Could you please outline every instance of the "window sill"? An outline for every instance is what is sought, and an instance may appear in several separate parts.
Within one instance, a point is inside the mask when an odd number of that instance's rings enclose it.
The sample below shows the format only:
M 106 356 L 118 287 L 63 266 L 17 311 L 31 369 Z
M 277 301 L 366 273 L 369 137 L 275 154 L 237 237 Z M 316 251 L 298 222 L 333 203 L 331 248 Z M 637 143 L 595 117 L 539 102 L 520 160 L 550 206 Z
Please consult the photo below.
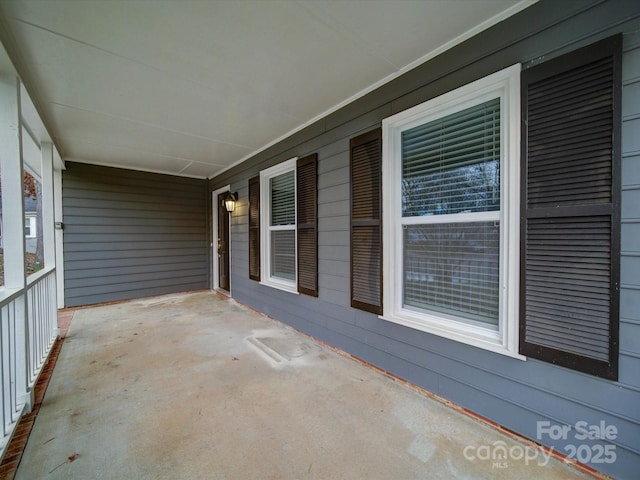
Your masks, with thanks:
M 300 293 L 297 290 L 297 285 L 271 279 L 271 280 L 260 281 L 260 284 L 268 287 L 273 288 L 280 290 L 297 295 Z
M 458 328 L 448 326 L 444 326 L 442 321 L 435 316 L 430 320 L 422 316 L 404 315 L 383 315 L 379 316 L 380 319 L 438 336 L 461 343 L 479 348 L 520 360 L 526 361 L 527 357 L 509 349 L 504 343 L 498 332 L 493 332 L 489 330 L 476 327 L 466 327 L 460 323 Z

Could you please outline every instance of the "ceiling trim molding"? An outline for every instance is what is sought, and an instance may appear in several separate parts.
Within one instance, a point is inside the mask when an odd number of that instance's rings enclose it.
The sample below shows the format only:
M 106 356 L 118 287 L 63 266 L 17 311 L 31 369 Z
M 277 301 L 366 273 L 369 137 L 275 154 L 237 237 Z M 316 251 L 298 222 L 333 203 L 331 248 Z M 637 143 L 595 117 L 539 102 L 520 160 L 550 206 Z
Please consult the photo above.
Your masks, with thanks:
M 88 165 L 93 165 L 103 167 L 125 170 L 129 170 L 142 172 L 159 174 L 177 177 L 200 179 L 201 180 L 208 180 L 208 176 L 189 175 L 189 174 L 170 172 L 158 169 L 151 169 L 139 167 L 133 168 L 124 166 L 120 166 L 97 161 L 91 161 L 75 158 L 66 158 L 64 162 L 78 163 Z
M 460 35 L 400 69 L 348 98 L 274 140 L 268 143 L 225 168 L 215 173 L 210 179 L 214 178 L 239 165 L 262 152 L 326 117 L 408 72 L 458 45 L 489 28 L 537 3 L 540 0 L 521 0 L 521 1 Z

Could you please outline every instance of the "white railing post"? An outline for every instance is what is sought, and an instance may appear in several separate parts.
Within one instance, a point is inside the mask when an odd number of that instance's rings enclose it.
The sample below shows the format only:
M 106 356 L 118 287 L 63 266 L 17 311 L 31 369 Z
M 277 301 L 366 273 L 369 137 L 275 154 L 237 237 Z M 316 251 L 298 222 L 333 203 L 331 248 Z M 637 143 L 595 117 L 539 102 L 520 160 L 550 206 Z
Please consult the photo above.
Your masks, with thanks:
M 57 318 L 57 301 L 55 293 L 57 285 L 56 283 L 56 275 L 51 275 L 47 277 L 46 282 L 47 282 L 45 292 L 49 316 L 49 346 L 47 350 L 53 345 L 60 333 Z
M 43 229 L 44 263 L 45 267 L 55 267 L 55 246 L 54 223 L 55 210 L 54 203 L 53 156 L 53 145 L 48 142 L 41 142 L 41 155 L 42 159 L 41 170 L 42 217 Z
M 24 169 L 21 102 L 21 86 L 18 77 L 0 74 L 0 181 L 2 200 L 2 224 L 4 268 L 4 285 L 0 287 L 0 456 L 4 453 L 21 415 L 32 410 L 34 399 L 34 384 L 57 337 L 56 253 L 55 249 L 56 239 L 54 228 L 56 188 L 60 188 L 60 175 L 56 184 L 53 163 L 55 151 L 50 143 L 44 143 L 41 147 L 41 181 L 43 236 L 45 264 L 42 270 L 26 278 L 25 263 Z
M 6 289 L 25 288 L 25 279 L 24 258 L 25 254 L 24 201 L 21 118 L 20 99 L 20 86 L 17 78 L 10 76 L 0 76 L 0 153 L 0 170 L 3 206 L 3 241 L 5 270 L 4 275 Z
M 0 170 L 3 205 L 2 225 L 4 258 L 5 290 L 24 290 L 26 286 L 25 269 L 25 258 L 23 162 L 21 103 L 21 90 L 19 78 L 12 75 L 1 75 L 0 80 L 0 153 Z M 29 361 L 27 297 L 23 293 L 14 302 L 13 320 L 15 329 L 3 328 L 2 332 L 11 332 L 16 336 L 1 344 L 13 350 L 9 355 L 15 362 L 14 376 L 10 384 L 19 403 L 30 401 L 31 395 L 28 389 Z M 3 398 L 7 395 L 13 397 L 12 392 L 5 392 L 3 388 Z M 15 404 L 14 409 L 19 407 Z M 2 358 L 6 358 L 3 353 Z
M 56 268 L 55 210 L 54 161 L 54 149 L 52 144 L 48 142 L 41 142 L 41 149 L 42 160 L 41 171 L 42 201 L 44 260 L 45 268 Z M 50 335 L 52 333 L 57 337 L 58 333 L 57 318 L 52 319 L 51 308 L 51 299 L 47 298 L 43 298 L 43 307 L 46 312 L 45 322 L 46 344 L 49 345 L 51 340 Z M 51 289 L 51 281 L 48 276 L 45 280 L 47 284 L 42 293 L 49 295 L 49 292 L 55 292 L 55 284 L 53 289 Z M 53 297 L 54 305 L 57 300 L 57 295 Z M 54 308 L 53 313 L 57 310 Z
M 64 262 L 63 249 L 63 229 L 62 192 L 62 171 L 55 167 L 54 172 L 54 201 L 55 217 L 54 221 L 59 225 L 55 229 L 55 245 L 56 267 L 56 280 L 57 302 L 57 308 L 64 308 L 64 270 L 63 266 Z M 57 151 L 53 151 L 56 158 L 56 163 L 61 163 Z
M 2 427 L 3 437 L 8 434 L 11 421 L 11 412 L 13 406 L 11 400 L 11 379 L 12 375 L 11 362 L 11 355 L 10 340 L 8 332 L 8 327 L 12 321 L 14 305 L 12 303 L 3 306 L 0 315 L 0 373 L 1 381 L 0 385 L 2 389 L 2 407 L 1 411 Z

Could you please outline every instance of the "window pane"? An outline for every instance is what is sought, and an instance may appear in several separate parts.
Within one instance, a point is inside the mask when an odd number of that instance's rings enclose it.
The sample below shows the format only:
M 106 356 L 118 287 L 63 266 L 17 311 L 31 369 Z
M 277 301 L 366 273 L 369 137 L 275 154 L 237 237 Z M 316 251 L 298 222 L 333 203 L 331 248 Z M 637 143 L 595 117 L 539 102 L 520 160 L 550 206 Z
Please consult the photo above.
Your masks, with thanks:
M 271 203 L 271 226 L 282 225 L 295 225 L 295 184 L 294 171 L 290 171 L 270 179 Z
M 280 230 L 271 232 L 271 276 L 288 280 L 295 280 L 295 230 Z
M 484 103 L 402 132 L 402 206 L 403 216 L 417 216 L 500 210 L 500 100 L 497 98 Z
M 498 328 L 499 276 L 499 224 L 492 222 L 476 222 L 474 223 L 457 223 L 405 226 L 403 234 L 404 290 L 404 305 L 422 310 L 439 312 L 454 315 L 482 325 Z

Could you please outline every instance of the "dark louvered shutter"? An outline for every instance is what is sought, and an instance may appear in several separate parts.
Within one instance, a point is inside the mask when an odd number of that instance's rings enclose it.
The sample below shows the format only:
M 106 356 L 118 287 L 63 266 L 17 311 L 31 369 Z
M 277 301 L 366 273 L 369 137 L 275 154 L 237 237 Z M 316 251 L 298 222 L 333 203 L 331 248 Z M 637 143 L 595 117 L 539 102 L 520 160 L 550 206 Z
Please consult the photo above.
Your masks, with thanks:
M 618 347 L 620 216 L 620 120 L 621 36 L 616 36 L 523 71 L 522 77 L 523 147 L 522 192 L 520 353 L 580 371 L 611 379 L 617 379 Z
M 249 179 L 249 277 L 253 280 L 260 281 L 260 176 Z
M 318 296 L 318 272 L 317 233 L 317 154 L 298 159 L 296 168 L 297 174 L 297 251 L 298 281 L 298 292 L 313 296 Z
M 351 307 L 382 315 L 382 242 L 381 201 L 381 174 L 382 142 L 381 129 L 377 129 L 352 139 L 350 143 L 351 212 Z

